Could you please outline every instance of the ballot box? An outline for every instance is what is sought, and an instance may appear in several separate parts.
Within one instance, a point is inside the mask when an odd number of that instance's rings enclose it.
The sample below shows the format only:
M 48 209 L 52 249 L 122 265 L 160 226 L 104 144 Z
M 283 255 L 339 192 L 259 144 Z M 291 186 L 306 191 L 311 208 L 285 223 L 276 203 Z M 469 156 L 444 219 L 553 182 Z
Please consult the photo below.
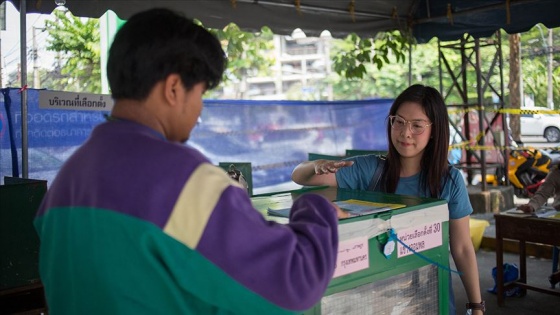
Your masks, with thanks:
M 449 229 L 448 208 L 445 200 L 372 192 L 341 189 L 329 187 L 320 187 L 252 196 L 253 205 L 269 219 L 285 224 L 289 220 L 281 215 L 286 214 L 294 199 L 305 193 L 314 193 L 322 195 L 352 212 L 354 217 L 339 221 L 339 248 L 335 273 L 322 300 L 304 314 L 448 314 L 450 276 L 448 237 Z
M 47 181 L 39 180 L 9 177 L 4 177 L 4 184 L 0 186 L 0 314 L 39 314 L 47 310 L 43 286 L 40 280 L 38 263 L 39 251 L 39 239 L 32 222 L 47 190 Z

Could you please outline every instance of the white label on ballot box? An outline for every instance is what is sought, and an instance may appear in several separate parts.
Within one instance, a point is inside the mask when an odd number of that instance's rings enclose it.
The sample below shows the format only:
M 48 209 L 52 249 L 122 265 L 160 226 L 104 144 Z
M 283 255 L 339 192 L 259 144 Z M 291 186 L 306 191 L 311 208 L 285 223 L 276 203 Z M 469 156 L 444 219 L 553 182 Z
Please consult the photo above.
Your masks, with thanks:
M 442 244 L 442 222 L 435 222 L 433 223 L 429 223 L 416 226 L 413 228 L 397 231 L 397 235 L 400 240 L 416 252 L 420 252 L 443 245 Z M 399 241 L 398 246 L 398 258 L 403 257 L 414 253 L 404 246 Z
M 337 277 L 365 269 L 369 268 L 369 256 L 368 239 L 365 237 L 361 238 L 356 238 L 340 242 L 339 245 L 336 265 L 334 275 L 333 277 Z

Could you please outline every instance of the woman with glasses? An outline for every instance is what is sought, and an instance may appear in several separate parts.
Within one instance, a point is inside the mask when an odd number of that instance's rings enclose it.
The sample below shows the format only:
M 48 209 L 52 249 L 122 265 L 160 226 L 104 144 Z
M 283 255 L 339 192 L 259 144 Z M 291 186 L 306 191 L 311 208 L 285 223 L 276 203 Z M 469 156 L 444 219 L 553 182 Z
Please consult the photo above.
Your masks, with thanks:
M 466 187 L 459 170 L 450 166 L 447 160 L 449 143 L 449 122 L 447 108 L 440 93 L 432 87 L 416 84 L 403 91 L 395 100 L 390 109 L 387 126 L 387 136 L 390 140 L 387 157 L 372 155 L 356 156 L 339 161 L 319 160 L 303 162 L 295 168 L 292 174 L 292 180 L 300 185 L 313 186 L 325 185 L 348 189 L 381 191 L 388 193 L 445 199 L 448 203 L 450 223 L 449 236 L 450 251 L 458 270 L 469 301 L 466 308 L 473 314 L 483 314 L 485 307 L 481 295 L 475 251 L 470 237 L 469 220 L 472 208 Z M 450 314 L 456 314 L 452 289 L 450 280 Z

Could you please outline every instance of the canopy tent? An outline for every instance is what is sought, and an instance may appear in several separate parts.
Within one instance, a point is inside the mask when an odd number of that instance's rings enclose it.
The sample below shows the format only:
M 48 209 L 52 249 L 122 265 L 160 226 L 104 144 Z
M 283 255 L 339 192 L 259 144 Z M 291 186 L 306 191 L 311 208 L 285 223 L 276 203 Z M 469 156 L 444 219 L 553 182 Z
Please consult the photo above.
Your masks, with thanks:
M 288 35 L 296 28 L 300 28 L 309 36 L 318 36 L 324 30 L 329 30 L 334 37 L 343 37 L 352 32 L 364 37 L 371 37 L 378 32 L 399 29 L 411 32 L 420 44 L 436 37 L 444 41 L 459 39 L 466 33 L 475 38 L 491 36 L 497 29 L 503 29 L 509 33 L 525 32 L 538 23 L 542 23 L 549 28 L 560 27 L 560 3 L 556 0 L 385 0 L 381 1 L 361 0 L 330 1 L 320 0 L 233 0 L 143 1 L 127 0 L 123 1 L 105 0 L 86 1 L 64 0 L 49 1 L 35 0 L 8 0 L 21 9 L 20 4 L 25 2 L 24 12 L 50 14 L 59 3 L 63 3 L 75 16 L 100 18 L 107 10 L 112 10 L 122 19 L 126 19 L 135 13 L 153 7 L 166 7 L 183 12 L 188 16 L 200 20 L 206 27 L 221 28 L 231 22 L 246 30 L 258 30 L 264 26 L 269 26 L 275 34 Z
M 76 16 L 98 18 L 110 9 L 122 19 L 127 19 L 137 12 L 155 7 L 166 7 L 183 12 L 188 16 L 200 20 L 206 27 L 219 28 L 233 22 L 244 30 L 253 31 L 268 25 L 275 34 L 290 35 L 295 28 L 301 28 L 308 36 L 317 36 L 326 29 L 335 37 L 343 37 L 351 33 L 355 33 L 362 37 L 372 37 L 378 32 L 394 30 L 402 30 L 411 34 L 420 44 L 436 37 L 443 41 L 461 39 L 466 33 L 475 38 L 489 37 L 501 28 L 509 33 L 525 32 L 540 22 L 549 28 L 560 27 L 560 16 L 558 12 L 560 5 L 557 0 L 347 0 L 328 1 L 322 0 L 183 0 L 135 1 L 93 0 L 89 1 L 61 0 L 46 1 L 38 0 L 7 0 L 20 10 L 22 87 L 26 85 L 26 30 L 25 17 L 27 13 L 37 13 L 50 14 L 59 4 L 63 4 Z M 23 175 L 27 178 L 27 124 L 24 119 L 23 125 L 22 162 Z M 26 115 L 27 97 L 25 91 L 22 96 L 22 115 Z

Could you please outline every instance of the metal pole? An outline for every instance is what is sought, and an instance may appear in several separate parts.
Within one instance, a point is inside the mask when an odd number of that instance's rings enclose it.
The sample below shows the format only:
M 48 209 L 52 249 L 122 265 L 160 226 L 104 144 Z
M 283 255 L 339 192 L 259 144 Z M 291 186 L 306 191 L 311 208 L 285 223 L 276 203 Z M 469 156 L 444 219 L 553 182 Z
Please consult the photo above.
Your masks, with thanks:
M 408 79 L 408 84 L 409 86 L 412 85 L 412 42 L 411 44 L 410 42 L 408 51 L 409 53 L 408 64 L 409 68 Z
M 553 66 L 553 31 L 552 29 L 548 29 L 548 33 L 547 56 L 548 75 L 547 79 L 548 87 L 547 94 L 547 98 L 548 108 L 550 109 L 554 109 L 553 88 L 552 74 Z
M 28 123 L 27 118 L 28 114 L 27 107 L 27 88 L 26 90 L 27 82 L 27 48 L 26 41 L 27 43 L 26 30 L 26 0 L 20 0 L 20 47 L 21 69 L 21 111 L 22 133 L 22 146 L 21 150 L 22 154 L 22 178 L 28 178 Z
M 483 125 L 485 113 L 483 109 L 482 80 L 481 65 L 482 67 L 480 52 L 480 41 L 477 37 L 475 40 L 475 48 L 476 68 L 477 100 L 479 120 L 479 134 L 483 135 L 484 129 L 484 125 Z M 481 176 L 481 191 L 487 191 L 486 174 L 486 154 L 485 150 L 480 150 Z M 478 142 L 481 147 L 485 145 L 485 137 L 482 135 Z
M 1 13 L 0 19 L 2 19 L 3 23 L 0 27 L 0 38 L 1 36 L 1 31 L 5 31 L 6 29 L 6 3 L 4 0 L 4 2 L 0 4 L 0 15 Z M 0 51 L 0 87 L 4 87 L 3 82 L 2 71 L 3 73 L 2 64 L 2 59 L 1 48 Z M 0 49 L 1 47 L 1 37 L 0 39 Z
M 3 73 L 2 64 L 2 57 L 1 48 L 0 51 L 0 87 L 4 88 L 3 84 L 2 71 Z M 2 47 L 1 44 L 1 30 L 0 33 L 0 48 Z M 5 5 L 5 1 L 4 3 L 1 5 Z
M 38 28 L 33 26 L 32 33 L 32 49 L 31 54 L 32 52 L 33 68 L 33 88 L 36 89 L 40 89 L 39 67 L 38 62 L 38 50 L 36 36 L 36 31 Z
M 537 27 L 541 36 L 542 45 L 543 49 L 547 56 L 547 107 L 550 109 L 554 109 L 553 99 L 552 80 L 552 52 L 553 48 L 552 43 L 552 29 L 549 29 L 548 34 L 548 41 L 545 40 L 543 32 L 541 26 L 538 24 L 536 24 L 536 28 Z
M 506 187 L 510 184 L 508 175 L 509 169 L 509 159 L 511 140 L 510 142 L 511 131 L 509 127 L 507 116 L 510 114 L 502 114 L 502 127 L 504 138 L 503 146 L 505 147 L 503 152 L 504 164 L 504 180 Z M 497 31 L 495 35 L 497 39 L 498 47 L 499 66 L 500 86 L 499 107 L 503 109 L 504 107 L 504 98 L 505 92 L 503 68 L 504 66 L 502 46 L 501 36 L 501 32 Z

